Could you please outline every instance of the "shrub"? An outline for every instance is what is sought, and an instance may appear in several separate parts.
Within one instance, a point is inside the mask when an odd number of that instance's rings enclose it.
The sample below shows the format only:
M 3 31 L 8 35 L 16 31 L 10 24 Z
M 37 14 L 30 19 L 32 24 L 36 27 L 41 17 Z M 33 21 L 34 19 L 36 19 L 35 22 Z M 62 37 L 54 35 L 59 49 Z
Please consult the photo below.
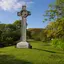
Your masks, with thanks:
M 64 39 L 55 39 L 51 40 L 52 47 L 53 46 L 57 48 L 61 48 L 60 49 L 64 50 Z

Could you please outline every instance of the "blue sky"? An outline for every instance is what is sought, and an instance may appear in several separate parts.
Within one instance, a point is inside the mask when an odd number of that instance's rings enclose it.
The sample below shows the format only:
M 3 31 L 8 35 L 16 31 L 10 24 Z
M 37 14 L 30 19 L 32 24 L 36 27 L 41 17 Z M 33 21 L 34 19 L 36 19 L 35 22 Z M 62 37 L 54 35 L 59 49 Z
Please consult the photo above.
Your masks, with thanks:
M 29 4 L 27 8 L 27 10 L 28 10 L 32 13 L 30 14 L 32 15 L 27 18 L 28 28 L 42 28 L 46 27 L 49 22 L 43 22 L 45 23 L 42 22 L 44 19 L 43 15 L 48 8 L 48 6 L 49 4 L 54 2 L 56 0 L 34 0 L 30 1 L 33 2 Z M 12 23 L 16 20 L 19 20 L 21 18 L 17 16 L 17 12 L 21 11 L 19 10 L 21 9 L 15 10 L 11 9 L 10 11 L 10 8 L 6 8 L 4 4 L 4 8 L 1 4 L 0 6 L 0 19 L 1 23 L 8 23 L 6 24 L 11 23 Z M 27 2 L 31 0 L 26 0 Z M 4 2 L 0 2 L 2 4 Z M 10 1 L 11 0 L 9 0 L 9 1 Z M 8 5 L 9 5 L 9 4 L 8 3 Z M 7 5 L 7 7 L 8 7 L 8 6 Z M 8 10 L 7 11 L 7 9 L 8 9 Z

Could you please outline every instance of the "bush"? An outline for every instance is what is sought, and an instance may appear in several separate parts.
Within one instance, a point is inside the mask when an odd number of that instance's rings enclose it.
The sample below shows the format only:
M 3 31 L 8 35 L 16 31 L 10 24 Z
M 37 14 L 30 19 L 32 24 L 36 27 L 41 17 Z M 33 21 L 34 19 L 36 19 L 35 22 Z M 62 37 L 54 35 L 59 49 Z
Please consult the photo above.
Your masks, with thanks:
M 64 39 L 55 39 L 51 40 L 52 47 L 53 46 L 57 48 L 61 48 L 60 49 L 64 50 Z
M 60 45 L 63 50 L 64 50 L 64 39 L 60 40 Z

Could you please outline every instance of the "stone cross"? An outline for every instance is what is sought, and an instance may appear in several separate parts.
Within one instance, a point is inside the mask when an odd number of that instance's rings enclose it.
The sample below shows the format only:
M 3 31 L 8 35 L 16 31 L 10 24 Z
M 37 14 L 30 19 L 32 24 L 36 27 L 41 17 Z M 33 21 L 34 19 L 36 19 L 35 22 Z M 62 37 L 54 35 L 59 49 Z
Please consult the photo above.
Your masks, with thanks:
M 22 28 L 21 29 L 22 33 L 21 31 L 22 34 L 21 35 L 22 37 L 21 38 L 23 42 L 26 42 L 26 23 L 27 19 L 26 21 L 27 16 L 32 15 L 29 13 L 31 12 L 26 10 L 26 6 L 24 6 L 26 5 L 22 6 L 22 10 L 16 14 L 21 17 L 22 17 L 22 23 L 21 21 L 22 26 L 21 24 Z
M 26 6 L 24 4 L 22 7 L 22 10 L 16 14 L 21 17 L 22 17 L 21 26 L 21 42 L 17 44 L 17 48 L 28 48 L 29 47 L 29 43 L 26 42 L 26 26 L 27 18 L 26 20 L 27 16 L 31 15 L 30 11 L 28 11 L 26 10 Z

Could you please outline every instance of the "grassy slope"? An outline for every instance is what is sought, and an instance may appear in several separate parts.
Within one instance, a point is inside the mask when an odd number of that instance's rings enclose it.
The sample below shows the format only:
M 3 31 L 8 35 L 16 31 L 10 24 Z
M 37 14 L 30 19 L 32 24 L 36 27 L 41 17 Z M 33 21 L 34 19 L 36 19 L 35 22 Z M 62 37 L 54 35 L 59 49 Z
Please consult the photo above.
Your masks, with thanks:
M 48 45 L 43 44 L 42 42 L 38 42 L 34 41 L 35 42 L 30 42 L 33 47 L 33 49 L 18 49 L 13 46 L 4 48 L 0 48 L 0 64 L 64 64 L 64 52 L 58 49 L 56 49 Z

